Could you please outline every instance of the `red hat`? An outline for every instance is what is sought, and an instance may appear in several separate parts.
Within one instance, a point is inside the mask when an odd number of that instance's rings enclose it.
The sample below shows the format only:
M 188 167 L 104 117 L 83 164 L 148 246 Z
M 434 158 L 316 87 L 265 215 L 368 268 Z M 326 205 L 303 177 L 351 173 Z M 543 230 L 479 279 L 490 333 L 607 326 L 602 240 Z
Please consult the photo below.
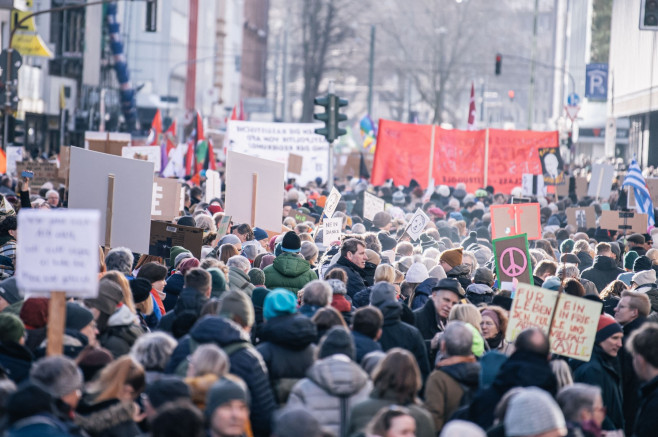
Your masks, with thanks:
M 445 216 L 445 212 L 439 208 L 437 207 L 433 207 L 428 210 L 428 213 L 440 218 L 444 218 Z
M 599 319 L 595 341 L 596 343 L 600 343 L 604 341 L 614 334 L 623 332 L 621 325 L 611 316 L 607 314 L 602 314 Z
M 222 212 L 224 211 L 220 205 L 209 205 L 207 208 L 207 209 L 213 216 L 215 213 Z

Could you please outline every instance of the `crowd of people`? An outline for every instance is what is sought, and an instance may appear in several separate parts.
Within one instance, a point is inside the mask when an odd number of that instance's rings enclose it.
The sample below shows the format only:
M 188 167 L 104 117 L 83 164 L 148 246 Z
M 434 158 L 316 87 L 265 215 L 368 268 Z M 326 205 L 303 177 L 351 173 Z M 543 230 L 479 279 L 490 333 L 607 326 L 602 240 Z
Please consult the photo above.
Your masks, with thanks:
M 175 437 L 280 436 L 378 436 L 382 437 L 531 436 L 654 436 L 658 425 L 653 409 L 658 407 L 658 252 L 651 233 L 624 235 L 598 227 L 585 230 L 567 222 L 565 210 L 571 205 L 594 206 L 596 212 L 622 204 L 615 184 L 613 200 L 539 198 L 543 237 L 529 243 L 534 286 L 603 303 L 591 359 L 586 362 L 552 354 L 547 336 L 537 328 L 524 329 L 512 343 L 505 337 L 515 290 L 504 288 L 496 275 L 489 206 L 510 203 L 511 195 L 486 187 L 469 194 L 463 184 L 424 190 L 414 183 L 407 187 L 373 186 L 358 177 L 336 187 L 343 194 L 332 217 L 342 218 L 342 238 L 325 245 L 322 226 L 323 207 L 329 193 L 320 179 L 301 186 L 291 181 L 285 188 L 285 201 L 281 212 L 281 233 L 232 222 L 224 235 L 217 233 L 225 209 L 221 198 L 205 202 L 203 187 L 187 187 L 185 214 L 176 223 L 204 229 L 202 256 L 194 257 L 197 248 L 172 247 L 167 259 L 119 247 L 100 253 L 98 296 L 92 299 L 67 301 L 62 355 L 47 356 L 49 299 L 25 296 L 15 282 L 17 216 L 22 208 L 66 208 L 66 194 L 45 186 L 31 194 L 29 180 L 0 180 L 0 361 L 0 426 L 8 436 Z M 411 240 L 405 229 L 417 207 L 431 218 L 418 240 Z M 364 219 L 364 194 L 366 190 L 384 200 L 387 206 L 370 220 Z M 309 220 L 297 223 L 294 211 Z

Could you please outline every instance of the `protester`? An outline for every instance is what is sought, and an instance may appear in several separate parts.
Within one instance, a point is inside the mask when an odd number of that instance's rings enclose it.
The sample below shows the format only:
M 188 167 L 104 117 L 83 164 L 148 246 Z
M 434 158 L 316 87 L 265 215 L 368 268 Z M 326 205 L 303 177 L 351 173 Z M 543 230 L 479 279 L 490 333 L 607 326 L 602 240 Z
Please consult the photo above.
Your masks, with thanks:
M 355 294 L 365 289 L 368 285 L 365 281 L 366 275 L 365 269 L 367 257 L 365 243 L 355 238 L 349 238 L 342 242 L 340 249 L 340 256 L 336 263 L 324 274 L 326 275 L 333 268 L 339 268 L 345 271 L 348 277 L 347 286 L 347 293 L 350 298 L 353 298 Z
M 229 378 L 225 377 L 213 385 L 208 395 L 207 405 L 205 411 L 206 422 L 208 425 L 208 435 L 212 437 L 223 437 L 238 436 L 249 434 L 252 425 L 256 426 L 256 424 L 250 424 L 249 420 L 250 410 L 250 398 L 245 383 L 238 378 Z
M 564 388 L 559 391 L 556 399 L 564 415 L 569 435 L 597 436 L 601 434 L 601 426 L 605 418 L 606 407 L 604 407 L 600 387 L 594 385 L 582 384 L 578 383 Z
M 482 318 L 481 327 L 483 337 L 488 344 L 489 350 L 499 352 L 509 357 L 514 351 L 514 345 L 508 342 L 505 338 L 508 322 L 508 316 L 506 312 L 503 308 L 496 306 L 489 306 L 480 310 Z
M 357 310 L 354 314 L 351 329 L 356 351 L 356 362 L 361 364 L 364 357 L 371 352 L 381 351 L 382 347 L 378 342 L 383 332 L 383 317 L 381 311 L 375 307 L 365 307 Z
M 611 282 L 615 280 L 618 276 L 624 272 L 621 268 L 617 267 L 616 261 L 616 257 L 612 250 L 611 245 L 603 242 L 596 245 L 596 255 L 592 267 L 582 270 L 581 277 L 593 282 L 596 286 L 599 293 Z
M 263 269 L 265 276 L 265 286 L 270 289 L 279 288 L 284 288 L 296 293 L 305 286 L 309 282 L 317 279 L 317 275 L 311 270 L 311 264 L 300 253 L 302 245 L 298 235 L 292 231 L 288 231 L 283 237 L 281 244 L 282 253 L 275 258 L 272 264 Z

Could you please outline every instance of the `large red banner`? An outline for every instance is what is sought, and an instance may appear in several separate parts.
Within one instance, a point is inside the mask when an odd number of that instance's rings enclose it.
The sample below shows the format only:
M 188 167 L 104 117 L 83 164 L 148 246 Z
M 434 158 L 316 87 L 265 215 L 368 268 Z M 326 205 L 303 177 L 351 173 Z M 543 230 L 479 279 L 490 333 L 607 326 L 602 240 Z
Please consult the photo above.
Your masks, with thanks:
M 465 131 L 450 129 L 443 129 L 437 126 L 409 124 L 386 120 L 380 120 L 378 137 L 371 182 L 376 185 L 383 184 L 388 178 L 393 178 L 395 184 L 407 185 L 413 177 L 424 189 L 429 181 L 429 161 L 433 160 L 432 175 L 435 184 L 455 185 L 460 182 L 465 183 L 469 193 L 485 185 L 485 166 L 487 173 L 486 185 L 492 185 L 497 192 L 509 193 L 514 187 L 521 186 L 522 175 L 526 173 L 535 174 L 543 174 L 537 148 L 558 146 L 558 132 L 513 131 L 489 129 L 488 142 L 488 159 L 484 159 L 487 146 L 486 130 L 474 131 Z M 432 128 L 434 128 L 434 149 L 432 153 Z

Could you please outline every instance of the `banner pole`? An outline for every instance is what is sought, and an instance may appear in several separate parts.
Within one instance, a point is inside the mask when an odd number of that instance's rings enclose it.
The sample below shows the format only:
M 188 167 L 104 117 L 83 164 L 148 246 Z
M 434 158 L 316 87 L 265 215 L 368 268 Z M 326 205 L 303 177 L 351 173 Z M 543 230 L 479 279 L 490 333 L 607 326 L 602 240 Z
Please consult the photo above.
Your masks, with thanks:
M 257 198 L 257 194 L 258 174 L 254 172 L 252 176 L 253 180 L 252 192 L 251 213 L 251 227 L 253 228 L 255 225 L 256 212 Z
M 115 174 L 108 174 L 108 192 L 107 197 L 106 218 L 105 241 L 105 255 L 107 255 L 111 248 L 112 225 L 113 215 L 114 187 L 115 183 Z
M 435 130 L 436 126 L 432 124 L 431 140 L 430 157 L 429 162 L 428 179 L 427 188 L 428 186 L 429 188 L 432 183 L 432 173 L 434 156 L 435 140 Z
M 485 139 L 485 150 L 484 177 L 484 187 L 488 187 L 488 163 L 489 159 L 488 155 L 489 147 L 489 127 L 486 128 Z

